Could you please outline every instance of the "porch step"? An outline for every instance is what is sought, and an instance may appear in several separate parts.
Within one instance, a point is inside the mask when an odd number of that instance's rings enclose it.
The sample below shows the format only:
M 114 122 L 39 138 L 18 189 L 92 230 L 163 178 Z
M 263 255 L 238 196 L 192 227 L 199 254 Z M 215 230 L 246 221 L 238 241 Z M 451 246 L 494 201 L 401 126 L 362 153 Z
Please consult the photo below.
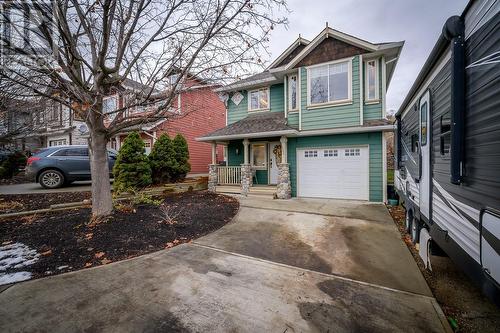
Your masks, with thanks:
M 253 196 L 273 198 L 276 191 L 276 187 L 274 186 L 253 186 L 252 188 L 251 186 L 248 194 L 249 196 Z M 216 192 L 220 193 L 235 194 L 240 194 L 241 192 L 240 186 L 227 186 L 221 185 L 223 186 L 217 186 L 216 188 Z
M 221 193 L 232 193 L 239 194 L 240 192 L 241 191 L 239 186 L 227 186 L 221 185 L 223 186 L 216 186 L 216 192 Z
M 274 186 L 253 186 L 251 187 L 250 188 L 249 193 L 256 194 L 269 194 L 273 195 L 276 191 L 276 187 Z

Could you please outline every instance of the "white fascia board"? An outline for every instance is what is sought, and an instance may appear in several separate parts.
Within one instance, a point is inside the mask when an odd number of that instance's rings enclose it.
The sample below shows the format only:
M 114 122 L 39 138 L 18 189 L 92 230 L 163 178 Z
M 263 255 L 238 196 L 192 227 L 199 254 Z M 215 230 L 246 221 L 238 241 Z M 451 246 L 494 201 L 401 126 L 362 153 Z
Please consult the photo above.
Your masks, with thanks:
M 240 139 L 251 138 L 258 138 L 284 135 L 295 136 L 298 132 L 295 130 L 285 130 L 281 131 L 261 132 L 256 133 L 238 134 L 207 137 L 199 137 L 195 139 L 196 141 L 207 142 L 211 141 L 228 140 Z
M 368 42 L 346 34 L 328 27 L 323 30 L 292 60 L 287 64 L 285 69 L 289 69 L 293 67 L 316 47 L 326 38 L 331 37 L 341 40 L 348 43 L 368 50 L 373 52 L 378 50 L 378 47 L 374 44 Z
M 301 44 L 303 44 L 307 46 L 310 42 L 310 41 L 303 38 L 299 37 L 275 60 L 269 65 L 267 69 L 269 69 L 279 63 Z
M 223 87 L 216 89 L 213 90 L 216 92 L 228 92 L 240 90 L 245 90 L 249 88 L 257 86 L 271 83 L 275 82 L 279 83 L 278 79 L 274 77 L 270 77 L 270 78 L 263 79 L 250 81 L 238 84 L 238 83 L 228 85 L 228 86 Z
M 303 131 L 299 132 L 297 136 L 301 137 L 302 136 L 318 136 L 322 135 L 341 134 L 354 133 L 373 132 L 390 131 L 394 131 L 395 127 L 394 125 L 384 125 L 380 126 L 370 126 L 362 127 L 362 126 L 342 128 L 327 129 Z

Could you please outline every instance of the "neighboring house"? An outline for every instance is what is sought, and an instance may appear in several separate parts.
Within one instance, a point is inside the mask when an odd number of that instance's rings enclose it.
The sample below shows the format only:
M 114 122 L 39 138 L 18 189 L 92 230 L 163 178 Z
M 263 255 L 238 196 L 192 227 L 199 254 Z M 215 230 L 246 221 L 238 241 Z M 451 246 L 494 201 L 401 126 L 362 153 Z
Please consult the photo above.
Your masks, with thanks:
M 146 154 L 150 152 L 155 141 L 161 134 L 167 132 L 172 139 L 178 132 L 186 138 L 189 148 L 191 168 L 191 173 L 206 174 L 211 160 L 210 146 L 206 143 L 196 141 L 195 138 L 209 130 L 214 130 L 226 124 L 224 104 L 214 90 L 217 86 L 194 77 L 188 77 L 177 86 L 178 94 L 171 107 L 172 116 L 162 120 L 154 122 L 146 121 L 142 124 L 128 129 L 112 138 L 109 143 L 109 147 L 118 150 L 129 132 L 138 131 L 145 142 Z M 87 144 L 88 138 L 88 129 L 84 121 L 76 116 L 70 108 L 52 101 L 42 99 L 35 107 L 29 108 L 24 107 L 11 108 L 9 114 L 15 120 L 10 123 L 17 124 L 22 117 L 32 130 L 15 136 L 12 141 L 13 149 L 33 151 L 38 148 L 60 145 L 72 145 Z M 133 92 L 143 92 L 150 89 L 138 82 L 127 79 L 122 85 L 122 89 L 104 98 L 103 103 L 103 111 L 108 114 L 109 122 L 114 116 L 113 111 L 126 106 L 127 96 L 131 96 Z M 137 106 L 126 111 L 139 117 L 147 115 L 149 106 Z M 223 149 L 221 146 L 217 152 L 217 161 L 224 161 Z M 175 80 L 175 74 L 168 79 Z
M 182 81 L 181 86 L 177 88 L 179 92 L 176 99 L 172 104 L 172 110 L 173 116 L 167 119 L 154 122 L 148 122 L 128 129 L 110 140 L 110 147 L 114 149 L 119 149 L 129 131 L 139 131 L 146 145 L 146 154 L 150 152 L 153 145 L 157 138 L 163 133 L 168 133 L 172 140 L 176 134 L 182 134 L 187 140 L 190 154 L 191 174 L 206 174 L 208 171 L 208 165 L 211 160 L 211 152 L 210 147 L 207 143 L 196 141 L 195 138 L 205 133 L 209 129 L 214 130 L 226 124 L 225 106 L 214 89 L 221 86 L 211 84 L 201 79 L 190 76 Z M 219 147 L 216 158 L 218 162 L 224 161 L 224 154 L 223 147 Z M 178 78 L 174 75 L 169 78 L 172 83 Z M 140 113 L 142 112 L 147 113 L 147 110 L 135 110 L 134 112 Z
M 264 72 L 224 87 L 218 90 L 227 94 L 227 126 L 197 139 L 203 142 L 211 142 L 214 153 L 218 144 L 227 147 L 227 166 L 211 166 L 209 177 L 209 188 L 214 191 L 219 185 L 240 185 L 242 195 L 257 190 L 255 185 L 271 185 L 280 199 L 292 196 L 367 200 L 377 202 L 386 201 L 386 146 L 385 133 L 393 131 L 393 125 L 386 120 L 386 93 L 404 42 L 380 43 L 374 44 L 327 27 L 311 41 L 299 37 Z

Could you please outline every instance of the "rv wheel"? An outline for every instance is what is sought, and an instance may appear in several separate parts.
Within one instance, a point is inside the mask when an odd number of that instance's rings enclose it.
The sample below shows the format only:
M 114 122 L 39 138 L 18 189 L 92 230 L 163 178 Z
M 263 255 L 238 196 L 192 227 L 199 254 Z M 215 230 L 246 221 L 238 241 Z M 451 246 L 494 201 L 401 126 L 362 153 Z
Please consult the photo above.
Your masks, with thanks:
M 417 244 L 419 242 L 420 230 L 421 229 L 420 222 L 416 219 L 415 218 L 412 220 L 411 227 L 411 237 L 413 244 Z
M 410 233 L 410 231 L 412 223 L 413 218 L 413 214 L 411 210 L 406 210 L 405 225 L 404 225 L 406 233 Z

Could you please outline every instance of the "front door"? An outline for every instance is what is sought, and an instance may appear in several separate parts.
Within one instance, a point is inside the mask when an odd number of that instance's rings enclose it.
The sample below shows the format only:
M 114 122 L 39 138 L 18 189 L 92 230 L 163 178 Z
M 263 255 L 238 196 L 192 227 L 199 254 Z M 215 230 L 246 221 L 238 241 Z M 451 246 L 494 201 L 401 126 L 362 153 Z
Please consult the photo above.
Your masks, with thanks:
M 278 165 L 281 161 L 281 146 L 280 142 L 273 142 L 269 143 L 269 150 L 268 148 L 269 156 L 269 184 L 277 184 L 278 182 Z

